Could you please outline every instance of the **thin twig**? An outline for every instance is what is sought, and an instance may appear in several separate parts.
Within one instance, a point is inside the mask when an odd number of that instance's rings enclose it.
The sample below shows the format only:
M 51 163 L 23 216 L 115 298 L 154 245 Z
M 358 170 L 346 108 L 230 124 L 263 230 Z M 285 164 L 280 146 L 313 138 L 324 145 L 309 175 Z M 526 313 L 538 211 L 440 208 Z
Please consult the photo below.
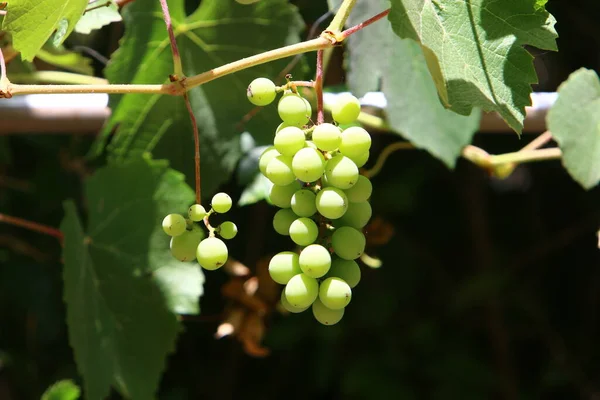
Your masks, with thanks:
M 552 135 L 550 131 L 545 131 L 545 132 L 538 136 L 520 150 L 520 151 L 524 151 L 535 150 L 540 148 L 552 140 Z
M 0 213 L 0 222 L 19 227 L 54 237 L 58 239 L 62 242 L 63 238 L 63 235 L 61 231 L 55 228 L 37 223 L 19 218 L 10 216 Z
M 323 62 L 324 50 L 317 50 L 316 79 L 314 85 L 315 90 L 317 99 L 317 124 L 321 124 L 324 123 L 323 98 L 323 82 L 324 78 L 323 76 L 324 72 L 323 67 Z
M 196 204 L 201 204 L 201 186 L 200 163 L 200 146 L 199 133 L 195 116 L 187 93 L 185 93 L 183 97 L 191 120 L 194 138 L 194 143 L 195 153 L 194 157 L 195 161 L 195 186 Z
M 379 173 L 383 167 L 388 157 L 393 153 L 399 150 L 408 150 L 415 149 L 415 147 L 412 143 L 408 142 L 395 142 L 385 147 L 379 155 L 374 166 L 367 170 L 362 173 L 366 178 L 371 178 Z
M 365 21 L 345 30 L 341 33 L 342 38 L 346 38 L 356 32 L 381 19 L 389 14 L 390 10 L 391 9 L 388 9 L 370 18 Z
M 0 50 L 0 86 L 2 82 L 3 81 L 7 79 L 6 72 L 6 66 L 4 56 L 2 49 L 1 47 Z
M 112 1 L 107 1 L 103 4 L 94 6 L 85 10 L 84 13 L 84 14 L 92 11 L 98 9 L 105 7 L 106 7 L 110 6 L 111 2 Z
M 167 2 L 167 0 L 160 0 L 163 16 L 167 29 L 170 41 L 170 44 L 173 57 L 174 69 L 174 75 L 179 79 L 184 78 L 180 53 L 177 44 L 176 38 L 174 33 L 171 19 Z
M 338 32 L 342 30 L 357 0 L 344 0 L 334 17 L 334 18 L 326 30 L 333 32 Z

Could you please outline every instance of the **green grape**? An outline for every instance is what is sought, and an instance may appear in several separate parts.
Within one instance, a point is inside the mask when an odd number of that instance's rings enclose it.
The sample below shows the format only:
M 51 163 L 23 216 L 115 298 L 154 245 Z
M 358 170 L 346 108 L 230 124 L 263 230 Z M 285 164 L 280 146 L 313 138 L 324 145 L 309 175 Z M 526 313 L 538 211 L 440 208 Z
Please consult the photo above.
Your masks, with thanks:
M 351 227 L 343 226 L 344 227 L 337 228 L 333 234 L 331 242 L 334 251 L 339 257 L 348 260 L 352 260 L 361 256 L 365 250 L 366 240 L 363 233 Z
M 303 273 L 301 273 L 292 277 L 286 285 L 284 290 L 286 298 L 291 306 L 298 308 L 304 308 L 309 306 L 318 298 L 319 285 L 316 279 L 309 276 Z
M 317 224 L 311 219 L 303 217 L 297 219 L 290 225 L 289 232 L 290 238 L 297 244 L 301 246 L 306 246 L 312 244 L 317 238 L 319 231 Z
M 290 126 L 284 128 L 275 135 L 274 142 L 275 148 L 282 154 L 286 156 L 294 156 L 300 149 L 304 148 L 305 144 L 305 135 L 303 131 L 299 128 L 294 126 Z
M 231 209 L 232 205 L 232 199 L 227 193 L 221 192 L 214 195 L 211 202 L 211 205 L 214 211 L 218 213 L 226 213 Z
M 371 136 L 366 130 L 361 127 L 352 127 L 345 129 L 342 133 L 341 143 L 339 147 L 340 152 L 348 157 L 354 158 L 358 158 L 370 149 L 371 145 Z
M 289 229 L 291 225 L 298 217 L 291 209 L 287 208 L 286 209 L 282 209 L 276 212 L 273 219 L 273 226 L 276 232 L 280 234 L 285 236 L 289 235 Z
M 331 219 L 337 219 L 343 216 L 348 207 L 348 200 L 346 194 L 340 189 L 332 187 L 325 187 L 316 195 L 316 205 L 318 212 L 326 218 Z
M 260 106 L 265 106 L 273 102 L 276 96 L 276 87 L 274 83 L 269 79 L 260 77 L 253 80 L 250 84 L 247 89 L 247 96 L 250 102 L 255 105 Z M 244 0 L 246 2 L 244 4 L 249 4 L 259 0 Z M 235 0 L 241 2 L 242 0 Z
M 311 306 L 301 307 L 303 308 L 295 307 L 290 304 L 285 295 L 285 291 L 284 289 L 281 293 L 281 297 L 280 302 L 284 309 L 291 313 L 298 313 L 302 312 L 306 310 Z
M 277 133 L 283 129 L 287 127 L 293 126 L 294 125 L 290 125 L 284 122 L 281 122 L 278 126 L 276 130 L 276 134 Z
M 228 250 L 226 245 L 221 239 L 214 237 L 210 237 L 201 241 L 197 248 L 196 253 L 197 260 L 201 267 L 208 270 L 215 270 L 224 265 L 228 257 Z
M 359 172 L 357 167 L 353 161 L 347 157 L 340 154 L 328 160 L 325 167 L 325 174 L 328 184 L 341 189 L 348 189 L 354 186 L 358 180 Z
M 274 185 L 272 186 L 269 193 L 269 199 L 271 203 L 278 207 L 283 208 L 289 208 L 291 205 L 292 198 L 295 193 L 300 189 L 301 185 L 296 181 L 284 186 Z
M 360 168 L 364 166 L 367 162 L 369 158 L 370 154 L 370 151 L 366 151 L 355 157 L 353 156 L 346 156 L 349 158 L 355 163 L 358 168 Z
M 189 231 L 186 230 L 183 234 L 176 237 L 172 237 L 170 243 L 170 250 L 173 257 L 183 262 L 193 260 L 196 255 L 196 250 L 200 242 L 204 237 L 204 231 L 201 229 L 196 227 Z
M 164 218 L 162 222 L 162 226 L 163 230 L 167 235 L 175 237 L 181 235 L 186 231 L 187 225 L 186 219 L 182 215 L 178 214 L 169 214 Z
M 314 149 L 317 150 L 318 148 L 314 142 L 315 141 L 307 140 L 306 139 L 305 147 L 309 147 Z
M 352 202 L 360 202 L 367 201 L 370 197 L 372 193 L 372 184 L 368 178 L 362 175 L 360 175 L 357 180 L 356 184 L 350 188 L 345 191 L 349 201 Z
M 316 144 L 318 148 L 324 151 L 333 151 L 337 150 L 341 142 L 341 130 L 337 126 L 328 123 L 324 123 L 316 126 L 312 133 L 312 141 Z
M 202 221 L 206 215 L 207 213 L 205 209 L 202 205 L 198 204 L 191 205 L 188 211 L 188 215 L 191 221 L 196 221 L 194 222 Z
M 292 169 L 292 157 L 280 155 L 272 159 L 267 166 L 265 175 L 270 181 L 276 185 L 283 186 L 287 185 L 292 183 L 296 178 Z
M 354 122 L 358 117 L 360 113 L 361 109 L 360 103 L 358 99 L 354 96 L 348 93 L 345 93 L 338 96 L 335 102 L 332 107 L 332 118 L 340 124 L 348 124 Z
M 293 126 L 303 126 L 308 122 L 312 112 L 310 104 L 308 101 L 297 94 L 293 93 L 287 93 L 282 96 L 278 104 L 278 112 L 282 121 Z
M 285 251 L 277 254 L 271 258 L 268 268 L 271 278 L 277 283 L 285 285 L 295 275 L 302 273 L 299 264 L 299 255 L 290 251 Z
M 315 319 L 321 324 L 330 326 L 334 325 L 340 321 L 344 315 L 345 309 L 332 310 L 326 307 L 321 301 L 317 299 L 312 305 L 312 309 Z
M 316 196 L 314 192 L 310 190 L 306 189 L 302 189 L 295 192 L 291 198 L 291 207 L 295 214 L 301 217 L 310 217 L 316 213 Z
M 299 263 L 302 270 L 306 275 L 315 278 L 323 277 L 329 270 L 331 265 L 331 256 L 328 250 L 324 246 L 317 244 L 311 244 L 302 250 L 299 256 Z
M 361 276 L 361 271 L 359 265 L 353 260 L 345 260 L 338 257 L 335 257 L 332 261 L 331 267 L 327 274 L 327 277 L 337 277 L 342 279 L 351 287 L 349 288 L 353 288 L 360 282 Z
M 322 154 L 317 150 L 309 147 L 305 147 L 297 152 L 293 158 L 292 165 L 294 176 L 303 182 L 313 182 L 319 179 L 323 175 L 325 163 L 325 160 Z
M 259 158 L 259 170 L 260 170 L 262 174 L 266 176 L 266 169 L 269 162 L 274 158 L 280 155 L 280 153 L 276 150 L 274 146 L 271 146 L 266 149 L 263 152 Z
M 347 282 L 337 277 L 330 277 L 321 282 L 319 290 L 319 300 L 328 308 L 334 310 L 342 309 L 348 305 L 351 300 L 352 295 L 352 291 Z
M 371 206 L 367 200 L 363 202 L 357 202 L 359 203 L 351 202 L 349 203 L 348 208 L 346 212 L 336 223 L 339 221 L 340 225 L 349 226 L 359 230 L 366 226 L 370 219 L 372 215 L 372 210 Z
M 237 235 L 238 229 L 235 223 L 234 223 L 230 221 L 226 221 L 222 223 L 221 223 L 219 227 L 219 234 L 222 238 L 227 239 L 232 239 Z

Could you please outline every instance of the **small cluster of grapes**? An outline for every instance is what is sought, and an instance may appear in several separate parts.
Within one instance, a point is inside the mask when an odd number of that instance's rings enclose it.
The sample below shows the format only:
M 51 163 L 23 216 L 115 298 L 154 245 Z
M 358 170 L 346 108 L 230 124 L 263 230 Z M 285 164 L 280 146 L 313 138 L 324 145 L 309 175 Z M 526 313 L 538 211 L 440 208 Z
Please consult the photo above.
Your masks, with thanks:
M 224 265 L 228 258 L 228 250 L 226 245 L 217 235 L 224 239 L 233 239 L 237 233 L 237 227 L 232 221 L 226 221 L 213 229 L 208 222 L 208 218 L 214 213 L 224 214 L 232 208 L 232 200 L 227 193 L 218 193 L 212 197 L 211 209 L 207 212 L 201 204 L 194 204 L 189 208 L 187 219 L 180 214 L 169 214 L 163 219 L 162 226 L 165 233 L 172 237 L 170 243 L 171 254 L 177 259 L 183 262 L 196 258 L 201 267 L 207 270 L 215 270 Z M 204 230 L 199 226 L 198 222 L 203 222 L 208 228 L 210 237 L 206 238 Z
M 361 127 L 352 126 L 343 130 L 337 125 L 329 123 L 308 126 L 312 110 L 309 102 L 297 93 L 286 90 L 278 103 L 278 113 L 283 122 L 277 128 L 273 145 L 265 150 L 259 161 L 259 169 L 273 184 L 269 196 L 272 203 L 282 209 L 275 214 L 273 225 L 277 233 L 290 237 L 296 244 L 303 247 L 299 254 L 287 251 L 276 255 L 270 260 L 269 271 L 274 281 L 285 286 L 281 296 L 282 307 L 295 314 L 311 307 L 314 316 L 321 324 L 332 325 L 340 321 L 352 295 L 352 288 L 358 284 L 362 273 L 355 260 L 363 254 L 366 242 L 362 231 L 371 217 L 372 210 L 368 200 L 371 196 L 372 186 L 370 180 L 359 174 L 359 169 L 368 161 L 371 142 L 370 134 Z M 357 98 L 349 94 L 339 96 L 332 109 L 332 116 L 337 124 L 347 125 L 355 122 L 360 112 L 360 104 Z M 264 106 L 274 101 L 278 89 L 268 78 L 256 78 L 247 89 L 248 98 L 254 105 Z

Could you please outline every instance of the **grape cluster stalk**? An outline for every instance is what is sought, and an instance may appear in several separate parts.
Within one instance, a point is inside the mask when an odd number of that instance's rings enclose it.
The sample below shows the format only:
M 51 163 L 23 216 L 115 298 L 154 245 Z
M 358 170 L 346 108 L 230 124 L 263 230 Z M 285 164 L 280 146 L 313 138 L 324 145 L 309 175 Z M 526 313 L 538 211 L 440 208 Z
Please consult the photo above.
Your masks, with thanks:
M 225 221 L 215 228 L 210 225 L 209 218 L 213 213 L 224 214 L 232 208 L 232 198 L 227 194 L 222 192 L 213 195 L 210 211 L 206 211 L 205 207 L 199 204 L 193 204 L 188 210 L 188 219 L 180 214 L 169 214 L 163 219 L 162 228 L 167 235 L 171 236 L 170 247 L 171 254 L 180 261 L 184 262 L 191 261 L 195 258 L 203 269 L 210 270 L 216 270 L 223 266 L 228 258 L 228 249 L 223 239 L 229 240 L 235 237 L 238 230 L 236 224 L 230 221 Z M 208 238 L 201 224 L 202 222 L 208 229 L 209 233 Z
M 291 313 L 298 313 L 311 308 L 316 320 L 325 325 L 334 325 L 340 321 L 352 297 L 352 289 L 360 282 L 361 270 L 356 261 L 364 252 L 366 241 L 363 231 L 373 213 L 369 201 L 372 191 L 372 183 L 358 171 L 368 160 L 371 143 L 371 134 L 355 123 L 361 110 L 358 98 L 350 94 L 340 95 L 332 110 L 332 123 L 311 124 L 311 104 L 296 91 L 286 89 L 289 85 L 279 88 L 269 79 L 260 77 L 251 82 L 247 90 L 247 98 L 254 105 L 265 106 L 275 101 L 278 92 L 284 91 L 276 106 L 282 122 L 276 129 L 273 144 L 264 151 L 259 160 L 259 170 L 272 184 L 269 195 L 270 202 L 281 208 L 274 216 L 273 225 L 276 232 L 289 237 L 300 248 L 300 252 L 284 251 L 274 256 L 269 262 L 269 273 L 274 281 L 285 286 L 281 294 L 281 306 Z

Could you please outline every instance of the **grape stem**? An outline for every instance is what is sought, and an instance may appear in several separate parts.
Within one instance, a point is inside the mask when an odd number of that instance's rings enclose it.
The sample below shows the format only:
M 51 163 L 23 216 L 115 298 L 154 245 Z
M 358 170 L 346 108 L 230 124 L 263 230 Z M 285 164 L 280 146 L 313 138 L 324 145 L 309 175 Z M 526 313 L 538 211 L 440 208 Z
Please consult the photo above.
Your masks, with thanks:
M 6 65 L 2 48 L 0 48 L 0 98 L 4 97 L 6 92 L 7 94 L 8 92 L 8 86 L 10 83 L 6 75 Z M 11 96 L 6 96 L 9 97 Z
M 195 87 L 230 74 L 269 62 L 288 57 L 309 52 L 332 48 L 339 45 L 350 35 L 363 28 L 376 20 L 372 18 L 364 23 L 348 29 L 345 34 L 340 32 L 357 0 L 344 0 L 334 19 L 327 29 L 319 37 L 295 44 L 268 51 L 232 62 L 228 63 L 192 77 L 182 78 L 168 84 L 105 84 L 83 85 L 31 85 L 13 84 L 6 80 L 0 88 L 0 97 L 10 98 L 14 95 L 39 94 L 107 93 L 112 94 L 136 93 L 151 94 L 163 94 L 177 96 L 181 96 L 186 92 Z M 174 56 L 174 70 L 177 75 L 181 73 L 180 61 L 176 61 Z M 169 34 L 172 47 L 175 43 L 173 35 Z M 161 0 L 161 4 L 166 4 L 166 0 Z
M 324 50 L 320 48 L 317 52 L 316 77 L 314 86 L 316 94 L 317 100 L 317 124 L 320 124 L 324 123 L 323 98 L 323 89 L 324 71 L 323 66 L 324 54 Z
M 173 59 L 174 71 L 174 80 L 184 79 L 183 69 L 182 65 L 181 58 L 173 28 L 168 6 L 167 0 L 160 0 L 163 16 L 166 26 L 168 32 Z
M 388 9 L 370 18 L 365 21 L 345 30 L 341 33 L 341 35 L 344 39 L 356 32 L 377 21 L 388 15 L 390 13 L 390 9 Z
M 99 5 L 95 5 L 91 7 L 86 9 L 84 12 L 84 14 L 97 9 L 110 6 L 111 3 L 113 3 L 109 0 L 110 1 L 105 1 L 105 2 Z
M 204 224 L 207 229 L 208 229 L 209 233 L 209 237 L 214 237 L 215 235 L 215 229 L 217 228 L 212 227 L 209 221 L 209 217 L 214 213 L 214 210 L 211 208 L 208 212 L 203 219 Z
M 0 213 L 0 223 L 5 223 L 9 225 L 17 226 L 32 231 L 51 236 L 56 238 L 62 243 L 63 239 L 63 235 L 61 231 L 55 228 L 34 222 Z
M 195 175 L 195 188 L 196 204 L 201 204 L 201 174 L 200 165 L 201 161 L 200 146 L 199 133 L 196 118 L 191 105 L 188 94 L 186 92 L 183 97 L 185 102 L 188 113 L 189 114 L 192 126 L 194 139 L 194 147 L 195 151 L 194 156 L 195 163 L 194 167 Z

